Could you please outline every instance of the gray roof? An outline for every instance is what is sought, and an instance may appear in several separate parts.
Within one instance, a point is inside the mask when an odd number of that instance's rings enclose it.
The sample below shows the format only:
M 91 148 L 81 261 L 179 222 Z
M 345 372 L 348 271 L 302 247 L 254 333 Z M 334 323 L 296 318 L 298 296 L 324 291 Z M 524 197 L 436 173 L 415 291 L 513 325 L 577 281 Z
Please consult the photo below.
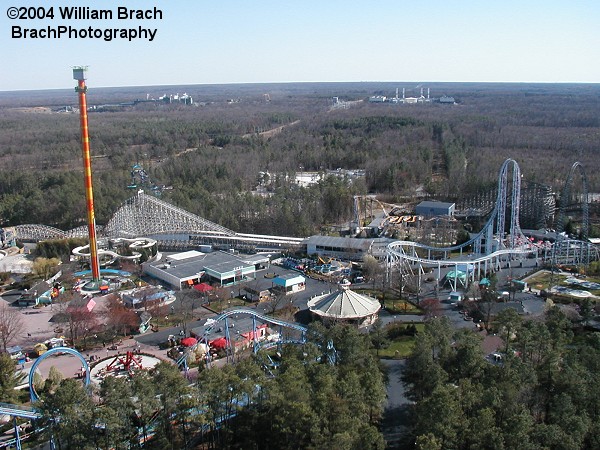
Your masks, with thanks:
M 140 315 L 139 313 L 139 317 L 140 323 L 144 324 L 148 322 L 152 319 L 152 315 L 148 312 L 146 311 L 142 311 Z
M 337 237 L 316 235 L 305 239 L 304 243 L 306 244 L 310 243 L 316 245 L 349 249 L 354 249 L 361 250 L 367 253 L 373 244 L 373 239 L 363 239 L 344 237 Z
M 176 277 L 180 279 L 185 278 L 203 271 L 205 266 L 205 259 L 209 254 L 199 254 L 199 255 L 183 259 L 175 260 L 171 260 L 168 254 L 165 258 L 158 261 L 147 262 L 143 265 L 149 265 L 158 269 L 163 272 Z
M 204 266 L 207 269 L 217 273 L 221 273 L 221 274 L 234 271 L 242 266 L 254 266 L 251 264 L 249 264 L 235 257 L 229 259 L 225 258 L 212 259 L 206 258 Z
M 380 310 L 381 306 L 378 300 L 364 295 L 359 294 L 349 289 L 347 285 L 340 284 L 338 290 L 334 292 L 315 297 L 308 302 L 308 307 L 311 312 L 322 317 L 337 319 L 353 319 L 364 318 L 375 314 Z
M 455 203 L 442 202 L 436 201 L 421 201 L 417 206 L 417 207 L 422 208 L 442 208 L 447 209 L 455 205 Z
M 241 253 L 236 255 L 240 260 L 249 265 L 254 265 L 262 263 L 269 263 L 271 255 L 277 252 L 273 252 L 271 253 L 265 253 L 249 254 L 245 254 Z
M 244 285 L 244 289 L 256 292 L 260 292 L 267 291 L 273 287 L 273 279 L 265 278 L 257 275 L 255 279 L 247 282 Z
M 216 272 L 221 273 L 232 271 L 241 265 L 248 266 L 251 264 L 246 263 L 235 255 L 225 252 L 217 252 L 202 254 L 197 251 L 196 255 L 181 259 L 176 259 L 178 254 L 172 255 L 166 255 L 165 259 L 143 264 L 148 264 L 164 272 L 181 279 L 196 275 L 208 268 Z

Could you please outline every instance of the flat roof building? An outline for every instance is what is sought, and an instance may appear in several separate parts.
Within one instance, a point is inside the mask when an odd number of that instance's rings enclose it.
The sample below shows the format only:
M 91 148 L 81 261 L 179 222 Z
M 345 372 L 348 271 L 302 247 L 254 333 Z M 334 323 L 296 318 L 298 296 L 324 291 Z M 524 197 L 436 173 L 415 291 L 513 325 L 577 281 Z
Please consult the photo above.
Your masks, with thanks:
M 306 281 L 305 277 L 299 274 L 287 273 L 278 276 L 272 279 L 273 285 L 273 289 L 277 291 L 285 293 L 286 295 L 304 290 Z
M 364 256 L 371 253 L 374 239 L 364 239 L 345 237 L 319 236 L 311 236 L 305 240 L 308 255 L 315 255 L 332 257 L 357 261 L 363 260 Z
M 142 263 L 143 272 L 164 282 L 176 289 L 181 289 L 183 285 L 192 285 L 205 279 L 223 286 L 235 284 L 255 277 L 256 269 L 269 259 L 264 255 L 237 255 L 223 251 L 206 253 L 193 250 L 180 253 L 172 254 L 161 260 Z
M 434 201 L 423 201 L 416 206 L 416 214 L 421 215 L 426 217 L 443 216 L 451 217 L 454 216 L 455 208 L 455 203 L 450 203 Z
M 249 283 L 246 283 L 243 290 L 247 299 L 251 301 L 256 301 L 260 302 L 269 300 L 271 297 L 271 290 L 273 287 L 273 277 L 270 278 L 257 276 L 255 280 Z

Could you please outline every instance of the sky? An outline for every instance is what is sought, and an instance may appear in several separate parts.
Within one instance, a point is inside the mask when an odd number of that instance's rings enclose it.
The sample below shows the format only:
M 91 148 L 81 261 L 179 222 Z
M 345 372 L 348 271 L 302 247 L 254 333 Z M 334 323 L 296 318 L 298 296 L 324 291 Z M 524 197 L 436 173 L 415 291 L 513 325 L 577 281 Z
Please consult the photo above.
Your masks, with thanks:
M 0 0 L 2 7 L 0 14 L 0 91 L 73 88 L 71 66 L 88 65 L 88 86 L 100 87 L 160 85 L 292 82 L 408 81 L 413 82 L 600 82 L 600 0 L 307 0 L 303 1 L 243 0 Z M 139 29 L 157 30 L 153 40 L 138 38 L 130 40 L 118 38 L 111 40 L 67 37 L 31 39 L 15 36 L 13 27 L 39 30 L 56 29 L 61 26 L 82 29 Z M 74 7 L 111 10 L 114 20 L 62 20 L 59 7 Z M 162 11 L 162 19 L 133 20 L 116 18 L 118 7 L 140 10 L 157 8 Z M 53 7 L 54 19 L 9 19 L 13 8 L 36 7 L 33 13 Z

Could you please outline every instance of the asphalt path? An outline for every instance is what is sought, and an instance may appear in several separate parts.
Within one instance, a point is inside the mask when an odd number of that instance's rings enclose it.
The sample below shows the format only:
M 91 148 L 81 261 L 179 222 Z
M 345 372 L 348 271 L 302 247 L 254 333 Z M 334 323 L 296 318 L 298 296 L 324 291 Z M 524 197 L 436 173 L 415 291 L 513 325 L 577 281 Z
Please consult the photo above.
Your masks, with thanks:
M 54 336 L 53 326 L 49 319 L 54 311 L 49 307 L 39 309 L 25 308 L 21 310 L 26 326 L 15 344 L 27 347 Z M 113 356 L 141 344 L 144 351 L 166 358 L 166 350 L 159 350 L 159 345 L 166 342 L 170 335 L 181 336 L 182 326 L 162 328 L 157 332 L 149 331 L 142 335 L 135 336 L 135 340 L 128 341 L 116 351 L 104 348 L 85 353 L 87 358 L 91 354 L 97 357 Z M 308 318 L 307 302 L 314 296 L 328 293 L 337 289 L 337 284 L 306 278 L 306 289 L 289 296 L 290 304 L 300 312 L 296 317 Z M 434 289 L 434 283 L 424 283 L 421 298 L 436 297 L 440 300 L 443 314 L 447 316 L 455 328 L 474 328 L 473 322 L 464 320 L 464 315 L 459 313 L 459 309 L 446 301 L 450 290 Z M 536 259 L 524 259 L 522 263 L 514 260 L 509 267 L 503 267 L 497 274 L 499 291 L 508 284 L 508 277 L 520 278 L 536 268 Z M 545 301 L 534 294 L 527 292 L 516 292 L 515 301 L 521 301 L 527 315 L 535 316 L 543 313 L 545 309 Z M 44 373 L 53 365 L 59 367 L 66 376 L 76 373 L 80 365 L 75 358 L 67 356 L 53 357 L 39 369 Z M 194 320 L 186 324 L 187 336 L 191 329 L 203 326 L 208 318 L 213 318 L 219 315 L 204 307 L 200 307 L 194 310 Z M 380 317 L 384 324 L 395 322 L 418 322 L 423 320 L 423 315 L 393 315 L 385 310 L 381 310 Z M 1 299 L 11 304 L 22 292 L 17 290 L 4 292 Z M 267 304 L 254 304 L 249 306 L 262 314 L 270 311 L 271 306 Z M 275 270 L 278 274 L 293 273 L 295 272 L 278 266 Z M 282 308 L 288 305 L 285 301 L 276 306 Z M 25 370 L 32 364 L 28 363 Z
M 388 401 L 381 430 L 389 443 L 395 443 L 403 439 L 411 402 L 406 399 L 400 377 L 404 361 L 400 360 L 382 360 L 389 373 L 387 392 Z M 85 353 L 86 360 L 92 357 L 99 358 L 114 357 L 127 351 L 139 348 L 143 351 L 167 360 L 166 351 L 158 348 L 161 343 L 165 343 L 170 335 L 181 336 L 182 326 L 162 328 L 156 332 L 149 331 L 132 339 L 125 341 L 115 350 L 101 348 Z M 48 320 L 52 312 L 49 307 L 38 310 L 28 308 L 22 311 L 27 327 L 19 340 L 19 344 L 26 346 L 48 333 L 52 334 L 52 325 Z M 290 305 L 308 317 L 307 302 L 313 297 L 331 292 L 338 289 L 336 284 L 310 278 L 306 278 L 305 290 L 289 296 L 289 303 L 283 301 L 276 307 L 281 308 Z M 472 321 L 465 321 L 458 308 L 446 302 L 450 289 L 435 289 L 435 283 L 423 283 L 420 298 L 434 297 L 439 299 L 443 314 L 447 316 L 455 328 L 471 328 L 475 326 Z M 524 259 L 520 261 L 513 261 L 497 272 L 497 290 L 504 290 L 508 285 L 509 277 L 518 279 L 537 268 L 536 259 Z M 47 376 L 51 366 L 55 366 L 67 377 L 75 375 L 81 368 L 80 362 L 72 356 L 64 355 L 49 358 L 38 367 L 43 376 Z M 521 301 L 527 314 L 533 316 L 543 314 L 545 307 L 545 301 L 534 294 L 527 292 L 516 292 L 515 301 Z M 194 320 L 186 324 L 187 336 L 191 329 L 203 326 L 208 318 L 213 318 L 219 315 L 203 307 L 194 309 Z M 384 324 L 395 322 L 418 322 L 423 320 L 423 316 L 411 314 L 393 315 L 385 310 L 381 310 L 380 317 Z M 11 303 L 21 295 L 21 291 L 9 291 L 2 294 L 2 300 Z M 254 304 L 250 307 L 263 314 L 270 310 L 271 306 L 267 304 Z M 273 266 L 270 269 L 279 275 L 295 271 Z M 25 363 L 24 372 L 28 372 L 33 362 Z M 28 336 L 24 333 L 29 329 L 36 335 Z M 354 289 L 363 286 L 354 284 Z M 297 314 L 297 318 L 303 315 Z
M 20 346 L 24 349 L 33 347 L 33 345 L 39 342 L 43 342 L 48 339 L 57 336 L 53 329 L 57 326 L 49 321 L 56 311 L 51 307 L 38 308 L 9 306 L 20 312 L 23 323 L 22 331 L 16 335 L 14 341 L 10 344 Z M 0 300 L 8 305 L 12 305 L 19 297 L 24 292 L 20 290 L 10 290 L 2 293 Z
M 332 292 L 338 289 L 337 284 L 306 277 L 305 290 L 289 295 L 289 304 L 301 313 L 297 317 L 308 317 L 307 303 L 312 297 Z M 423 283 L 420 299 L 431 297 L 439 298 L 443 314 L 449 318 L 453 326 L 457 328 L 474 328 L 475 326 L 472 321 L 465 321 L 463 315 L 459 313 L 459 309 L 446 302 L 450 292 L 449 288 L 435 290 L 435 282 Z M 508 285 L 509 277 L 520 278 L 534 270 L 536 266 L 536 259 L 525 259 L 506 263 L 497 273 L 497 290 L 504 290 Z M 135 338 L 140 343 L 157 346 L 166 341 L 170 334 L 179 337 L 182 330 L 181 326 L 160 329 L 158 332 L 148 332 Z M 522 301 L 526 312 L 532 315 L 538 315 L 544 312 L 544 301 L 535 295 L 527 292 L 519 292 L 515 294 L 516 301 Z M 423 320 L 423 315 L 405 314 L 391 315 L 387 310 L 381 310 L 380 317 L 384 324 L 395 322 L 419 322 Z M 188 323 L 186 327 L 187 335 L 191 329 L 203 326 L 209 316 L 215 318 L 217 314 L 205 308 L 201 307 L 194 310 L 196 320 Z M 266 303 L 248 305 L 261 314 L 266 314 L 272 310 L 272 306 Z M 297 274 L 297 272 L 277 266 L 271 266 L 268 272 L 274 272 L 278 275 L 289 274 Z M 277 304 L 277 309 L 287 307 L 287 299 Z M 369 284 L 355 284 L 350 288 L 368 288 Z M 450 269 L 442 269 L 443 276 Z
M 41 339 L 47 334 L 52 335 L 52 324 L 47 321 L 52 311 L 48 308 L 37 310 L 27 308 L 23 313 L 26 328 L 17 341 L 17 345 L 31 345 Z M 289 296 L 290 305 L 298 311 L 302 312 L 307 310 L 307 303 L 312 297 L 329 293 L 337 289 L 337 284 L 306 277 L 305 290 Z M 473 327 L 472 322 L 464 321 L 457 308 L 453 307 L 445 302 L 450 292 L 448 288 L 435 290 L 435 282 L 423 282 L 420 298 L 434 297 L 440 300 L 443 313 L 448 316 L 454 326 L 458 328 Z M 504 290 L 508 285 L 509 277 L 520 278 L 535 269 L 539 263 L 537 259 L 524 259 L 520 261 L 511 261 L 509 265 L 505 264 L 501 270 L 497 272 L 497 290 Z M 179 336 L 182 330 L 181 326 L 160 329 L 158 332 L 148 332 L 135 338 L 138 342 L 150 346 L 156 346 L 166 341 L 169 335 Z M 544 301 L 531 293 L 525 292 L 518 292 L 515 296 L 516 301 L 522 301 L 527 314 L 538 315 L 544 311 Z M 208 317 L 215 317 L 217 314 L 205 308 L 201 307 L 195 310 L 195 320 L 186 324 L 187 336 L 192 328 L 202 326 Z M 419 315 L 392 315 L 383 309 L 379 315 L 384 323 L 388 323 L 396 321 L 407 322 L 421 321 L 423 317 Z M 8 303 L 12 303 L 21 295 L 22 291 L 14 290 L 3 293 L 1 298 Z M 263 314 L 270 311 L 271 306 L 267 304 L 255 304 L 250 306 Z M 269 269 L 279 275 L 297 272 L 277 266 L 273 266 Z M 282 308 L 288 305 L 284 300 L 276 308 Z M 308 317 L 307 312 L 298 316 Z M 359 284 L 351 287 L 363 287 Z
M 388 448 L 400 448 L 399 444 L 406 439 L 405 435 L 408 430 L 407 424 L 410 423 L 410 414 L 412 402 L 405 397 L 405 388 L 401 380 L 401 374 L 406 362 L 405 360 L 391 360 L 381 359 L 381 363 L 386 368 L 388 377 L 388 382 L 386 387 L 387 401 L 381 426 L 381 430 L 388 445 Z

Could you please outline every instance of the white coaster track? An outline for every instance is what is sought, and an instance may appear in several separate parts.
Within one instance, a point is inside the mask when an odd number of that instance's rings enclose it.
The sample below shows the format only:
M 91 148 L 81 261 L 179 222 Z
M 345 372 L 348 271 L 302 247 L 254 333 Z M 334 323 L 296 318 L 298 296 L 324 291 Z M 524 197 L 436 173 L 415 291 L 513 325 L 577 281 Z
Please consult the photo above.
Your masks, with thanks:
M 409 241 L 397 241 L 388 245 L 387 252 L 388 278 L 394 271 L 398 271 L 402 284 L 415 279 L 420 283 L 420 276 L 428 268 L 437 268 L 437 279 L 441 280 L 441 268 L 449 268 L 455 272 L 455 280 L 448 280 L 455 291 L 459 284 L 458 272 L 466 268 L 466 275 L 462 283 L 466 289 L 468 284 L 490 272 L 500 269 L 502 262 L 517 258 L 522 258 L 525 254 L 538 252 L 538 248 L 522 233 L 519 222 L 521 175 L 520 169 L 515 160 L 507 159 L 500 169 L 498 184 L 498 192 L 496 204 L 488 220 L 480 232 L 463 244 L 449 247 L 434 247 Z M 581 241 L 570 241 L 560 240 L 553 246 L 552 255 L 553 264 L 560 263 L 578 264 L 598 257 L 597 251 L 591 244 Z M 512 165 L 512 182 L 509 198 L 509 169 Z M 510 218 L 505 216 L 510 208 Z

